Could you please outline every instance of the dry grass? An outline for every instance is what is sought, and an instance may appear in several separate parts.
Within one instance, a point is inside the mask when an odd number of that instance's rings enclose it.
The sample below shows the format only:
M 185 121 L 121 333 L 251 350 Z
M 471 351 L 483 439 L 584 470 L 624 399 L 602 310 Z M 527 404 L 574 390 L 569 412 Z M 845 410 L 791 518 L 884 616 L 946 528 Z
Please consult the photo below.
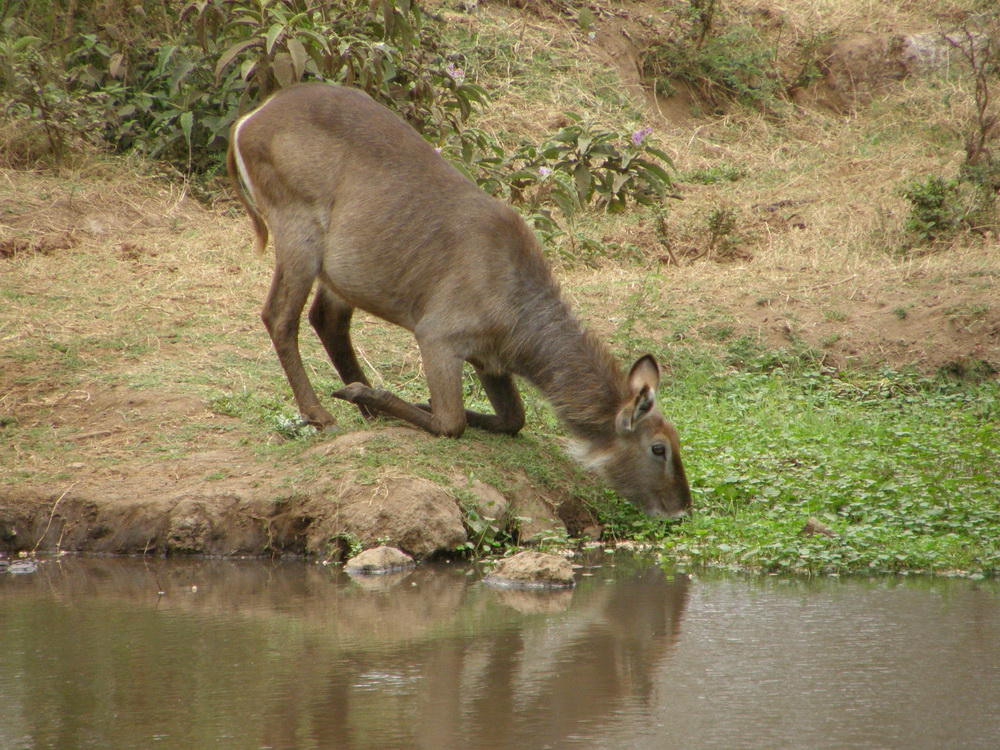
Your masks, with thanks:
M 634 30 L 627 22 L 657 12 L 657 4 L 629 6 L 629 16 L 602 14 L 594 39 L 568 19 L 489 3 L 475 17 L 480 62 L 487 62 L 495 103 L 475 124 L 505 138 L 540 138 L 558 128 L 563 111 L 578 111 L 627 134 L 637 121 L 653 121 L 657 142 L 672 154 L 681 177 L 695 170 L 737 169 L 744 175 L 737 181 L 680 185 L 685 201 L 672 203 L 667 221 L 671 248 L 681 265 L 667 264 L 654 216 L 646 211 L 581 218 L 574 230 L 609 247 L 629 248 L 618 262 L 596 257 L 596 269 L 557 261 L 568 293 L 608 336 L 622 323 L 635 319 L 644 338 L 633 345 L 671 344 L 683 313 L 688 338 L 725 324 L 775 345 L 789 345 L 789 331 L 817 348 L 838 335 L 850 345 L 824 347 L 842 362 L 855 356 L 899 364 L 923 357 L 931 367 L 958 355 L 1000 359 L 994 325 L 999 268 L 995 244 L 971 234 L 932 254 L 900 255 L 907 206 L 897 190 L 909 178 L 956 173 L 972 107 L 968 87 L 961 79 L 910 78 L 883 88 L 847 113 L 804 105 L 777 118 L 735 106 L 722 116 L 663 118 L 636 86 L 627 86 L 602 43 L 608 24 Z M 184 381 L 206 393 L 213 388 L 253 391 L 262 375 L 283 395 L 281 375 L 257 315 L 268 285 L 271 258 L 254 256 L 249 225 L 227 200 L 210 209 L 191 201 L 182 184 L 149 178 L 129 162 L 90 155 L 58 172 L 0 171 L 0 254 L 6 247 L 0 341 L 46 363 L 78 349 L 84 361 L 74 370 L 81 379 L 103 370 L 112 379 L 151 384 Z M 897 4 L 815 1 L 781 9 L 760 1 L 739 6 L 747 19 L 762 9 L 781 16 L 783 38 L 934 27 L 970 3 Z M 360 316 L 355 340 L 378 385 L 405 382 L 418 389 L 421 369 L 412 337 Z M 934 356 L 928 345 L 887 347 L 885 315 L 893 326 L 914 326 L 894 338 L 932 342 L 954 333 L 942 311 L 963 302 L 987 308 L 984 331 L 970 333 Z M 735 216 L 731 253 L 709 252 L 708 218 L 722 208 Z M 321 379 L 333 377 L 313 336 L 302 336 L 308 364 Z M 892 317 L 895 309 L 928 310 L 928 316 Z M 181 371 L 194 359 L 208 368 L 198 376 Z M 98 343 L 99 356 L 74 343 L 82 339 Z M 446 11 L 467 27 L 470 18 Z
M 645 292 L 648 315 L 659 305 L 695 308 L 704 327 L 716 326 L 718 317 L 735 321 L 737 329 L 779 346 L 797 338 L 826 349 L 833 359 L 922 363 L 932 367 L 957 355 L 997 357 L 996 333 L 951 348 L 949 323 L 940 315 L 904 315 L 899 311 L 941 309 L 970 295 L 991 312 L 982 327 L 994 327 L 996 280 L 1000 272 L 994 241 L 968 233 L 929 253 L 903 253 L 908 205 L 898 191 L 908 181 L 933 175 L 954 176 L 964 157 L 963 141 L 974 115 L 970 81 L 953 70 L 858 88 L 854 107 L 838 112 L 806 103 L 777 118 L 735 106 L 719 117 L 696 117 L 675 107 L 657 108 L 629 71 L 643 42 L 641 19 L 663 12 L 659 4 L 630 4 L 628 14 L 603 14 L 593 39 L 565 18 L 556 23 L 504 7 L 486 6 L 477 22 L 497 37 L 516 37 L 517 59 L 524 65 L 548 59 L 553 47 L 573 50 L 573 70 L 537 69 L 545 93 L 523 83 L 523 71 L 514 71 L 497 89 L 497 100 L 483 121 L 489 131 L 539 137 L 559 126 L 559 113 L 571 108 L 626 133 L 638 119 L 653 122 L 657 143 L 672 155 L 681 177 L 696 170 L 735 169 L 745 175 L 737 181 L 680 185 L 685 201 L 671 203 L 668 224 L 670 247 L 681 266 L 662 264 L 669 258 L 649 212 L 579 221 L 563 246 L 577 253 L 581 237 L 629 250 L 613 254 L 628 261 L 596 259 L 598 272 L 560 263 L 571 293 L 609 333 L 641 286 L 656 287 Z M 977 9 L 969 2 L 899 3 L 806 1 L 781 8 L 765 1 L 726 5 L 742 22 L 758 20 L 782 55 L 795 55 L 819 39 L 839 40 L 853 34 L 888 35 L 952 27 Z M 732 212 L 735 221 L 730 252 L 709 251 L 709 218 L 721 209 Z M 621 28 L 635 49 L 608 47 L 607 28 Z M 621 81 L 609 101 L 605 84 L 611 60 Z M 602 312 L 607 306 L 617 311 L 608 319 Z M 828 343 L 838 337 L 847 342 L 841 347 Z M 579 289 L 595 290 L 593 299 Z

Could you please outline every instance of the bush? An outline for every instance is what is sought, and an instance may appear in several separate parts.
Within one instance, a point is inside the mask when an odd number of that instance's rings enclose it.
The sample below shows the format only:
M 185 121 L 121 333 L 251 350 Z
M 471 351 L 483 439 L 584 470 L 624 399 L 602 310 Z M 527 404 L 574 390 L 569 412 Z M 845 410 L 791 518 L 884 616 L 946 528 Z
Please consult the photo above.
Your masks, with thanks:
M 918 240 L 923 242 L 932 241 L 950 232 L 957 226 L 963 214 L 957 181 L 944 179 L 938 176 L 932 176 L 922 180 L 914 180 L 900 190 L 901 194 L 912 206 L 905 224 L 906 230 L 916 236 Z
M 766 42 L 750 24 L 725 23 L 718 0 L 691 0 L 687 16 L 680 16 L 674 32 L 659 43 L 650 46 L 642 55 L 642 68 L 653 78 L 656 91 L 666 96 L 673 94 L 677 83 L 682 81 L 715 108 L 728 100 L 768 111 L 776 108 L 785 95 L 787 85 L 775 71 L 776 51 L 773 45 Z
M 631 201 L 644 205 L 651 205 L 664 200 L 673 184 L 670 174 L 656 161 L 672 166 L 670 157 L 650 143 L 651 128 L 641 128 L 628 136 L 595 127 L 574 114 L 566 114 L 571 123 L 539 145 L 523 144 L 510 154 L 479 131 L 474 131 L 475 138 L 456 141 L 444 153 L 460 164 L 486 191 L 527 207 L 530 213 L 544 206 L 557 205 L 564 215 L 571 216 L 582 208 L 593 204 L 612 212 L 620 211 Z
M 60 8 L 42 14 L 37 3 L 23 0 L 19 20 L 12 15 L 3 21 L 7 40 L 0 51 L 7 110 L 15 116 L 32 116 L 41 120 L 57 155 L 74 132 L 73 119 L 61 116 L 60 104 L 72 101 L 81 133 L 99 132 L 108 146 L 119 150 L 136 149 L 151 157 L 165 160 L 187 173 L 202 174 L 220 167 L 232 121 L 276 88 L 307 79 L 323 79 L 357 86 L 397 111 L 428 137 L 439 140 L 460 127 L 476 105 L 486 102 L 484 92 L 447 63 L 441 51 L 437 26 L 410 0 L 259 0 L 195 0 L 179 9 L 170 4 L 157 5 L 155 11 L 138 5 L 146 24 L 129 28 L 124 3 L 113 22 L 97 23 L 98 10 L 88 6 L 76 16 Z M 63 25 L 101 30 L 70 34 L 66 41 L 47 42 L 43 39 L 59 39 Z

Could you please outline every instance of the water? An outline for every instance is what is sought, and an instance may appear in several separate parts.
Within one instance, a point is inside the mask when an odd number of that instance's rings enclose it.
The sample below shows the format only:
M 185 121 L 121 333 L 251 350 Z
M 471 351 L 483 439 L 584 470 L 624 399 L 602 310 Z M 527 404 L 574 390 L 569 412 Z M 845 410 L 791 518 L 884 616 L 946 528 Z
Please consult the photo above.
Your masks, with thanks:
M 428 566 L 401 577 L 358 584 L 336 567 L 289 563 L 64 558 L 43 564 L 31 575 L 0 574 L 0 749 L 43 748 L 297 749 L 484 748 L 1000 748 L 1000 587 L 994 582 L 900 579 L 799 581 L 670 575 L 646 560 L 614 555 L 603 566 L 579 570 L 577 590 L 550 594 L 490 589 L 458 566 Z

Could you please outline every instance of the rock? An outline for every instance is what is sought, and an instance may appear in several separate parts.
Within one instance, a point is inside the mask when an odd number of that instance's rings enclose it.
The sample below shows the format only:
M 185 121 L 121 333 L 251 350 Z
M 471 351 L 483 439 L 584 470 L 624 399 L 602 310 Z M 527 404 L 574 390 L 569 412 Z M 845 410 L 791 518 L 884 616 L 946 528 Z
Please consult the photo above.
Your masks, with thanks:
M 523 486 L 513 493 L 510 504 L 510 515 L 514 517 L 518 532 L 518 539 L 521 544 L 533 544 L 552 537 L 564 538 L 568 536 L 566 525 L 559 517 L 555 509 L 540 491 L 530 486 Z
M 571 564 L 563 557 L 528 550 L 501 561 L 496 568 L 484 581 L 489 584 L 501 586 L 532 588 L 560 588 L 573 586 L 575 582 Z
M 336 518 L 339 532 L 364 544 L 375 544 L 383 539 L 418 559 L 457 549 L 468 541 L 458 505 L 447 491 L 430 481 L 422 478 L 392 478 L 374 486 L 358 486 L 345 497 Z
M 981 56 L 990 39 L 982 33 L 965 33 L 960 30 L 944 33 L 939 30 L 901 34 L 880 34 L 860 32 L 847 35 L 820 49 L 818 62 L 824 77 L 804 90 L 795 91 L 796 101 L 814 101 L 837 110 L 847 110 L 859 103 L 867 102 L 885 86 L 909 76 L 950 70 L 958 66 L 967 68 L 970 51 Z
M 7 568 L 7 572 L 11 574 L 27 574 L 36 573 L 38 566 L 34 560 L 29 559 L 24 559 L 10 562 Z
M 205 553 L 214 534 L 215 518 L 219 510 L 200 498 L 183 498 L 171 511 L 165 542 L 168 553 L 176 554 Z
M 967 66 L 970 55 L 984 56 L 990 44 L 989 36 L 982 33 L 964 33 L 960 29 L 946 33 L 937 30 L 919 33 L 913 33 L 902 37 L 900 44 L 900 53 L 903 64 L 908 72 L 914 74 L 946 71 L 955 66 Z
M 476 479 L 469 489 L 473 496 L 473 508 L 482 520 L 491 522 L 502 521 L 507 514 L 509 506 L 507 498 L 495 488 Z
M 384 574 L 414 567 L 415 563 L 413 559 L 400 550 L 390 546 L 382 546 L 364 551 L 346 562 L 345 569 L 350 575 L 361 575 Z

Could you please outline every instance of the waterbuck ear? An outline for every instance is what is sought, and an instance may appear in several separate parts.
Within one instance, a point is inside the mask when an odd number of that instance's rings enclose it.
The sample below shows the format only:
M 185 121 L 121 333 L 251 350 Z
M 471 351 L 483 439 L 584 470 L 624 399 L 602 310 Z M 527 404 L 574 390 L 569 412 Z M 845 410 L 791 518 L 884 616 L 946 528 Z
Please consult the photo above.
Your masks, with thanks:
M 628 376 L 628 382 L 631 398 L 616 416 L 616 429 L 619 434 L 624 435 L 634 431 L 637 423 L 650 412 L 655 404 L 655 391 L 659 384 L 660 376 L 660 371 L 655 359 L 650 355 L 645 355 L 634 364 Z
M 634 363 L 628 375 L 628 382 L 630 390 L 633 394 L 638 394 L 644 388 L 648 388 L 655 393 L 660 383 L 660 368 L 654 357 L 650 354 L 646 354 Z

